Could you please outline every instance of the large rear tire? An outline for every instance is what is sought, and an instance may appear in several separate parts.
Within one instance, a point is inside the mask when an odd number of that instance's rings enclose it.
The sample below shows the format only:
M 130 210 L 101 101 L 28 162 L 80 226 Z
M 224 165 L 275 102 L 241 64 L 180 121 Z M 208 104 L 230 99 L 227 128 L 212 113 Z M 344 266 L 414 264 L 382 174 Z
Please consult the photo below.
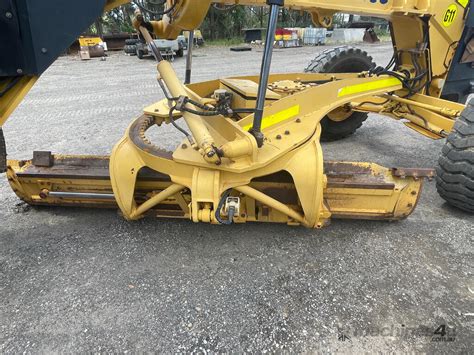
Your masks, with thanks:
M 342 46 L 326 50 L 314 59 L 305 70 L 305 72 L 322 73 L 357 73 L 370 70 L 376 66 L 376 65 L 366 51 L 350 46 Z M 324 117 L 321 122 L 322 132 L 321 141 L 334 141 L 342 139 L 352 134 L 359 128 L 368 117 L 368 113 L 354 112 L 350 112 L 344 116 L 344 109 L 340 109 L 338 113 Z
M 463 113 L 457 120 L 454 125 L 452 133 L 448 136 L 447 141 L 442 150 L 437 169 L 437 189 L 442 198 L 452 205 L 467 212 L 474 213 L 474 99 L 471 99 Z
M 125 45 L 133 46 L 140 42 L 140 40 L 138 39 L 126 39 L 125 41 Z
M 7 159 L 6 146 L 2 128 L 0 128 L 0 173 L 2 173 L 6 172 L 7 164 Z
M 124 47 L 124 51 L 125 53 L 130 55 L 134 55 L 136 54 L 137 46 L 135 45 L 125 45 Z

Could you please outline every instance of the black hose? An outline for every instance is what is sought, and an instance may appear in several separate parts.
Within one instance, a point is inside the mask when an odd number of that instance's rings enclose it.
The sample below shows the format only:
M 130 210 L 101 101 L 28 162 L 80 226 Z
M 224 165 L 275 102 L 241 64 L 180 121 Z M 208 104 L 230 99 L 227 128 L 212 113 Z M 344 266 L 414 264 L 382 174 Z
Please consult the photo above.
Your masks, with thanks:
M 363 106 L 367 104 L 369 104 L 379 106 L 384 105 L 390 101 L 391 101 L 391 99 L 387 99 L 380 103 L 369 101 L 364 101 L 357 105 L 356 108 L 359 107 Z
M 418 87 L 414 86 L 427 74 L 427 70 L 413 78 L 409 78 L 407 73 L 403 76 L 396 72 L 391 71 L 387 70 L 382 70 L 375 74 L 378 76 L 383 75 L 387 75 L 392 76 L 396 78 L 402 82 L 404 88 L 408 90 L 409 92 L 408 96 L 412 96 L 418 92 L 422 89 L 424 85 L 422 87 Z
M 186 105 L 186 103 L 190 103 L 195 106 L 201 109 L 208 111 L 213 111 L 214 109 L 214 108 L 200 103 L 191 99 L 188 97 L 186 97 L 184 101 Z
M 232 112 L 235 113 L 255 113 L 255 109 L 247 108 L 240 108 L 242 109 L 236 108 L 238 109 L 233 109 Z
M 169 119 L 173 126 L 182 133 L 184 134 L 190 143 L 191 144 L 195 143 L 194 142 L 194 140 L 190 134 L 185 130 L 179 126 L 177 124 L 174 119 L 173 114 L 173 113 L 176 109 L 174 105 L 170 110 L 169 113 Z
M 221 113 L 213 108 L 202 104 L 193 100 L 188 97 L 184 97 L 182 103 L 179 108 L 177 108 L 179 111 L 186 112 L 201 116 L 205 116 L 210 117 L 219 115 Z M 185 106 L 189 103 L 205 111 L 198 111 L 187 107 Z
M 175 97 L 171 97 L 171 96 L 168 92 L 162 80 L 163 79 L 158 79 L 158 82 L 165 96 L 168 101 L 176 101 L 180 98 Z
M 181 111 L 186 112 L 200 116 L 204 116 L 209 117 L 216 116 L 220 114 L 218 111 L 199 111 L 185 107 L 184 106 L 181 110 Z
M 413 64 L 415 68 L 415 77 L 411 78 L 409 73 L 402 73 L 406 76 L 402 76 L 402 75 L 389 69 L 393 66 L 396 65 L 400 55 L 399 51 L 395 51 L 391 59 L 385 68 L 377 67 L 369 71 L 369 73 L 377 76 L 384 75 L 389 75 L 394 77 L 398 79 L 402 82 L 404 88 L 409 91 L 406 97 L 412 96 L 422 90 L 427 84 L 419 85 L 417 84 L 424 79 L 423 78 L 429 74 L 428 70 L 422 72 L 422 68 L 415 53 L 411 53 L 411 57 Z M 427 33 L 425 30 L 425 43 L 427 43 Z
M 221 224 L 226 225 L 231 225 L 233 222 L 233 218 L 235 214 L 235 209 L 234 207 L 230 207 L 228 213 L 228 219 L 225 220 L 221 218 L 220 213 L 228 197 L 229 197 L 232 190 L 228 188 L 223 194 L 220 200 L 216 210 L 215 213 L 215 217 L 217 221 Z
M 311 80 L 301 81 L 302 84 L 315 84 L 320 85 L 332 82 L 335 80 L 331 79 L 329 80 Z

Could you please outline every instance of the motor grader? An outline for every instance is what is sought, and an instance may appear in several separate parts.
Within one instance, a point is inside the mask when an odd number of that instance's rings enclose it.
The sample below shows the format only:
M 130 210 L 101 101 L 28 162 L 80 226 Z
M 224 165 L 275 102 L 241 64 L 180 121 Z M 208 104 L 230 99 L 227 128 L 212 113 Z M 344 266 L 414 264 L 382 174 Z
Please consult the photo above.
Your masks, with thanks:
M 3 162 L 8 180 L 16 194 L 27 204 L 119 208 L 125 219 L 136 220 L 145 216 L 189 218 L 196 222 L 223 224 L 251 222 L 276 222 L 321 229 L 333 218 L 396 220 L 408 217 L 419 200 L 423 179 L 435 177 L 432 169 L 382 167 L 374 163 L 324 161 L 320 140 L 337 140 L 354 133 L 371 112 L 403 121 L 406 126 L 431 139 L 447 139 L 436 170 L 438 191 L 449 204 L 470 212 L 474 212 L 474 103 L 464 104 L 473 91 L 474 77 L 473 35 L 474 15 L 468 0 L 166 0 L 161 20 L 147 22 L 138 12 L 133 23 L 150 44 L 157 62 L 157 79 L 165 98 L 144 108 L 142 115 L 133 121 L 109 157 L 56 155 L 49 152 L 33 152 L 33 160 L 10 160 Z M 39 77 L 77 36 L 103 12 L 130 1 L 124 0 L 86 0 L 65 2 L 58 0 L 3 0 L 0 5 L 0 126 L 4 123 Z M 253 76 L 232 77 L 197 83 L 181 83 L 171 64 L 163 58 L 151 39 L 150 31 L 160 38 L 175 39 L 182 31 L 198 28 L 211 6 L 228 6 L 232 4 L 269 7 L 269 14 L 260 74 Z M 282 7 L 309 12 L 316 26 L 329 27 L 336 12 L 375 16 L 389 20 L 394 53 L 388 66 L 377 67 L 366 53 L 351 47 L 341 47 L 327 51 L 313 61 L 304 73 L 270 74 L 275 30 Z M 173 153 L 160 148 L 160 142 L 150 140 L 147 132 L 152 126 L 173 125 L 184 137 Z M 192 54 L 188 53 L 187 75 L 190 79 Z M 6 159 L 3 137 L 0 158 Z

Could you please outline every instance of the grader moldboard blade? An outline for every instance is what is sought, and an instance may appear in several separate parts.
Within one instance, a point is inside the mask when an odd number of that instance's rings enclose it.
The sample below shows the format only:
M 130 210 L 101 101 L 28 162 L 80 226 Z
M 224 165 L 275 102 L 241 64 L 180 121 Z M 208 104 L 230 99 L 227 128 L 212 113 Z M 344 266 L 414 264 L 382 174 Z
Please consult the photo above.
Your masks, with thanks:
M 423 178 L 433 178 L 434 172 L 430 169 L 388 169 L 375 164 L 342 162 L 325 162 L 324 170 L 327 181 L 324 188 L 324 201 L 326 217 L 380 220 L 399 220 L 411 215 L 419 199 Z M 17 195 L 28 204 L 42 206 L 65 206 L 111 208 L 117 208 L 109 173 L 109 157 L 53 155 L 49 152 L 34 152 L 33 160 L 23 161 L 9 160 L 7 169 L 8 181 Z M 268 196 L 272 202 L 264 203 L 253 195 L 251 197 L 235 189 L 229 195 L 241 198 L 239 212 L 233 219 L 234 223 L 257 222 L 274 222 L 294 225 L 303 224 L 297 218 L 303 214 L 295 187 L 289 174 L 282 172 L 254 179 L 248 188 Z M 135 200 L 139 207 L 173 185 L 168 176 L 144 167 L 139 173 L 135 190 Z M 185 188 L 171 194 L 149 209 L 145 215 L 160 217 L 190 218 L 191 194 L 189 189 Z M 296 216 L 285 212 L 285 207 L 294 212 Z M 217 223 L 216 219 L 211 217 L 209 222 Z
M 461 101 L 470 93 L 471 63 L 460 63 L 472 29 L 473 11 L 467 2 L 442 0 L 437 2 L 409 1 L 405 3 L 352 1 L 349 6 L 326 0 L 302 1 L 262 0 L 238 1 L 242 5 L 268 5 L 269 12 L 260 73 L 257 77 L 235 77 L 184 86 L 170 63 L 165 61 L 148 30 L 160 38 L 176 38 L 182 30 L 192 30 L 200 25 L 212 3 L 225 3 L 229 1 L 194 0 L 168 2 L 169 7 L 161 20 L 148 22 L 142 14 L 136 13 L 133 24 L 149 45 L 157 62 L 158 82 L 166 98 L 133 122 L 113 150 L 110 157 L 54 156 L 47 152 L 37 152 L 33 161 L 9 161 L 7 174 L 11 185 L 20 198 L 31 204 L 75 206 L 118 207 L 126 219 L 135 220 L 149 214 L 161 217 L 184 217 L 194 221 L 226 224 L 252 221 L 279 222 L 317 228 L 327 225 L 331 217 L 397 220 L 408 216 L 413 210 L 419 198 L 423 177 L 433 178 L 432 170 L 390 169 L 368 163 L 323 162 L 321 134 L 343 137 L 356 131 L 370 111 L 407 122 L 410 127 L 432 138 L 446 137 L 454 129 L 461 136 L 469 128 L 470 114 L 461 114 L 464 107 L 439 98 L 445 96 Z M 308 11 L 317 26 L 330 27 L 332 14 L 344 9 L 385 18 L 391 22 L 394 56 L 385 68 L 373 66 L 371 58 L 352 48 L 321 60 L 321 70 L 316 71 L 317 61 L 312 62 L 312 73 L 270 74 L 275 33 L 281 6 Z M 58 29 L 58 21 L 41 21 L 47 13 L 61 13 L 59 2 L 30 0 L 20 17 L 9 11 L 13 30 L 4 32 L 4 38 L 14 39 L 12 47 L 19 57 L 0 63 L 5 79 L 1 80 L 0 121 L 2 125 L 36 80 L 85 24 L 97 17 L 101 4 L 89 2 L 90 11 L 84 6 L 76 7 L 75 21 L 63 16 L 58 31 L 44 27 L 45 22 Z M 164 152 L 152 143 L 145 134 L 150 127 L 173 124 L 186 137 L 174 152 Z M 438 189 L 445 191 L 443 197 L 454 205 L 470 208 L 470 196 L 461 195 L 459 191 L 468 191 L 458 177 L 470 171 L 470 164 L 466 168 L 446 171 L 450 181 L 438 181 Z M 468 142 L 459 147 L 459 139 L 452 136 L 445 151 L 447 164 L 457 164 L 470 147 Z M 344 64 L 355 62 L 354 57 L 362 58 L 364 68 L 349 68 L 345 65 L 335 65 L 333 58 Z M 40 35 L 29 42 L 20 36 L 17 27 Z M 192 53 L 188 53 L 186 78 L 190 79 Z M 109 0 L 106 9 L 125 3 L 121 0 Z M 61 38 L 50 37 L 48 33 L 57 33 Z M 452 43 L 460 43 L 457 49 L 452 49 Z M 46 46 L 45 37 L 52 41 Z M 64 13 L 75 13 L 68 8 Z

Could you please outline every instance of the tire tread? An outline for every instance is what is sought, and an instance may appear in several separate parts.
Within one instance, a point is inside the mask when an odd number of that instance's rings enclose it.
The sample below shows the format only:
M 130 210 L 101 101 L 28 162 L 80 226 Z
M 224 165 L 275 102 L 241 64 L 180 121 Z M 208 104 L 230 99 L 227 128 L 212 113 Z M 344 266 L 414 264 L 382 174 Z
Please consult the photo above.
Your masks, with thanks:
M 334 68 L 339 64 L 351 60 L 358 62 L 366 71 L 376 66 L 373 59 L 367 52 L 355 47 L 345 45 L 325 50 L 314 59 L 310 63 L 305 69 L 305 72 L 324 73 L 339 72 Z M 323 118 L 321 122 L 322 130 L 321 141 L 326 142 L 339 140 L 347 137 L 355 133 L 362 125 L 364 121 L 368 118 L 368 114 L 360 112 L 354 112 L 350 117 L 343 121 L 339 122 L 332 121 L 327 117 Z M 352 72 L 357 72 L 363 70 L 352 70 Z
M 452 133 L 449 135 L 446 143 L 442 150 L 437 169 L 437 189 L 441 197 L 454 206 L 468 212 L 474 213 L 474 99 L 472 99 L 454 125 Z
M 7 164 L 7 157 L 6 146 L 2 128 L 0 128 L 0 173 L 2 173 L 6 172 Z

